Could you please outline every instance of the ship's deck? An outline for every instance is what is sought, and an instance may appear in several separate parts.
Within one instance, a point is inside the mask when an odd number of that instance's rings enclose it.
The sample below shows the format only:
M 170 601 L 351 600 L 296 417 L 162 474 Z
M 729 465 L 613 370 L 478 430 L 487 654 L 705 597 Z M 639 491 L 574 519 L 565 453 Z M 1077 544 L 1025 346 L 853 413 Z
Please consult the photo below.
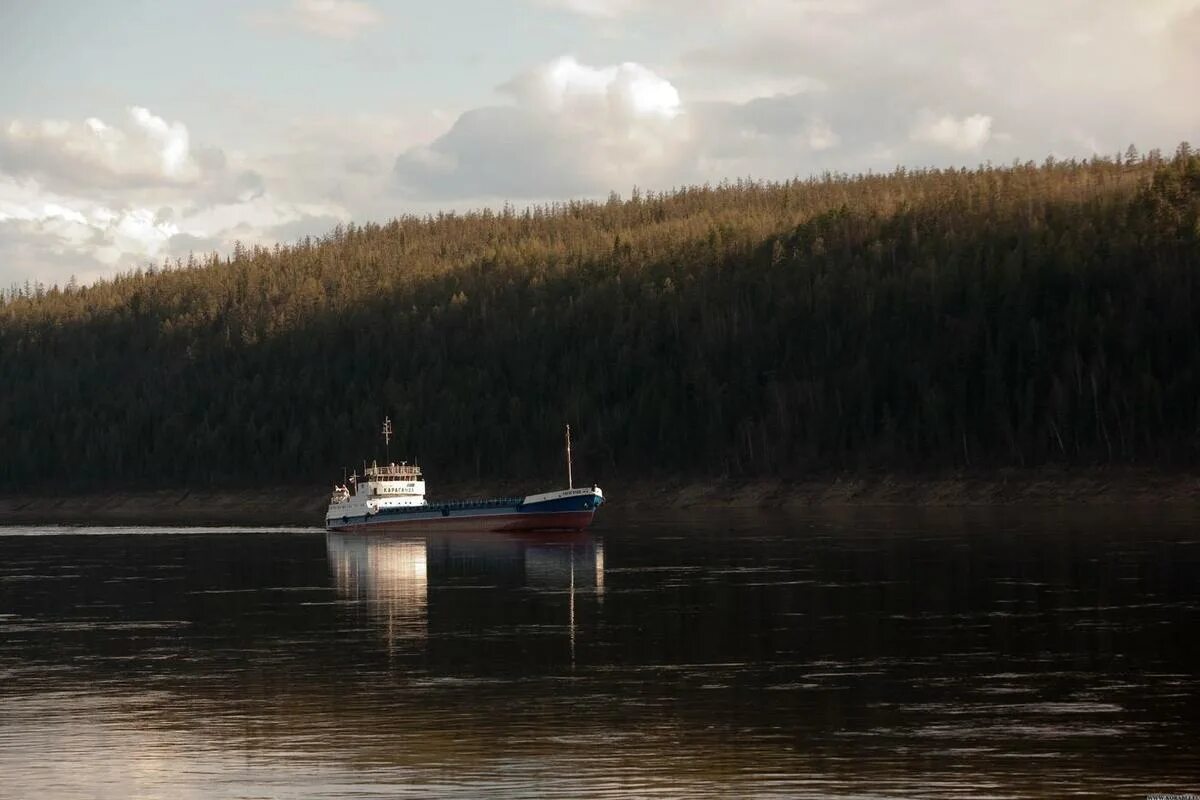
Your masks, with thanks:
M 519 507 L 524 501 L 525 497 L 505 497 L 501 498 L 488 498 L 441 502 L 427 502 L 423 505 L 403 506 L 384 509 L 380 509 L 379 514 L 395 514 L 410 513 L 484 509 L 511 507 Z

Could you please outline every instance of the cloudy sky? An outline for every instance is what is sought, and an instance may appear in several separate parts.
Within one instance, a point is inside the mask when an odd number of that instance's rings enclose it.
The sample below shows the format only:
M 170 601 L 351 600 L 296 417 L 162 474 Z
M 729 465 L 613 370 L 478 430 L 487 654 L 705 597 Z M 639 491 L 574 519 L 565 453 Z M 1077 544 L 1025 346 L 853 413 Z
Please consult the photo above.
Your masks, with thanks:
M 0 283 L 86 281 L 161 259 L 324 233 L 339 221 L 385 220 L 401 214 L 604 195 L 740 177 L 783 178 L 825 171 L 887 171 L 898 165 L 970 165 L 1117 152 L 1134 142 L 1142 151 L 1200 138 L 1200 0 L 439 0 L 190 0 L 0 1 Z

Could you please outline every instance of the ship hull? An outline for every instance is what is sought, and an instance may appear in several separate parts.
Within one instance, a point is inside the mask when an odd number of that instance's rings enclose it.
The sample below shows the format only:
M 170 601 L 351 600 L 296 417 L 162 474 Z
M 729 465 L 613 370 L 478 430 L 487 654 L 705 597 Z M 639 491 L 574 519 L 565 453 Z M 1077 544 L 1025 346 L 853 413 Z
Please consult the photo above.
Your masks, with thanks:
M 568 490 L 529 497 L 430 504 L 400 509 L 383 510 L 375 514 L 338 517 L 332 509 L 326 520 L 327 530 L 343 532 L 361 532 L 365 531 L 392 532 L 432 529 L 443 531 L 495 532 L 546 531 L 576 531 L 585 529 L 591 524 L 596 510 L 603 502 L 603 495 L 597 490 Z
M 581 512 L 518 514 L 489 514 L 453 516 L 443 517 L 439 515 L 417 518 L 389 519 L 369 518 L 343 524 L 334 523 L 328 526 L 329 530 L 341 532 L 356 532 L 373 531 L 383 533 L 434 529 L 442 531 L 482 532 L 576 531 L 585 529 L 591 524 L 594 511 Z

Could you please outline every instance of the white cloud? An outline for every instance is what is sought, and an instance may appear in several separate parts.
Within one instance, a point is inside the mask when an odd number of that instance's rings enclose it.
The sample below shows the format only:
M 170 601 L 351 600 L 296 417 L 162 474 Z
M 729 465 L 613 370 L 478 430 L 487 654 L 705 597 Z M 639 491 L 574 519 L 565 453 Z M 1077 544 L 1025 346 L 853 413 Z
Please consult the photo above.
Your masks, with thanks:
M 538 0 L 543 6 L 558 7 L 588 17 L 606 19 L 613 19 L 623 15 L 640 5 L 643 0 Z
M 39 229 L 67 243 L 79 246 L 91 242 L 100 246 L 94 254 L 101 263 L 116 264 L 126 252 L 142 258 L 153 258 L 163 243 L 178 231 L 177 226 L 157 209 L 140 207 L 113 208 L 104 204 L 44 191 L 35 181 L 20 181 L 0 175 L 0 222 L 24 223 L 26 230 Z
M 34 180 L 21 181 L 0 175 L 0 256 L 3 260 L 6 280 L 34 279 L 63 283 L 72 275 L 87 280 L 119 268 L 128 268 L 160 256 L 166 243 L 179 230 L 173 222 L 162 217 L 159 209 L 141 207 L 115 208 L 82 198 L 65 196 L 42 189 Z
M 239 113 L 239 148 L 226 151 L 195 140 L 188 126 L 134 105 L 118 121 L 92 116 L 77 122 L 28 119 L 16 121 L 17 136 L 8 134 L 8 122 L 0 122 L 0 286 L 27 278 L 62 282 L 75 273 L 82 280 L 194 252 L 230 252 L 234 242 L 269 245 L 327 232 L 340 221 L 385 219 L 407 211 L 436 211 L 436 205 L 418 201 L 397 206 L 390 170 L 398 147 L 431 139 L 446 131 L 450 121 L 439 112 L 397 114 L 372 112 L 297 115 Z
M 776 28 L 802 21 L 815 14 L 857 14 L 879 4 L 879 0 L 632 0 L 532 0 L 538 5 L 566 10 L 589 18 L 614 19 L 656 11 L 668 13 L 672 18 L 681 19 L 691 14 L 710 20 L 716 18 L 742 25 L 761 25 Z
M 826 150 L 839 145 L 840 138 L 827 123 L 818 119 L 810 122 L 803 134 L 803 140 L 806 145 L 816 151 Z
M 170 124 L 141 107 L 133 107 L 128 110 L 135 123 L 144 131 L 149 139 L 159 145 L 163 174 L 169 177 L 178 177 L 188 167 L 189 149 L 189 136 L 186 127 L 181 123 L 177 122 Z M 94 119 L 89 121 L 104 124 Z
M 355 39 L 364 32 L 382 21 L 382 17 L 374 7 L 359 0 L 293 0 L 286 8 L 255 14 L 249 18 L 252 23 L 266 27 L 298 30 L 314 35 L 347 41 Z
M 270 243 L 265 231 L 308 217 L 325 217 L 344 220 L 347 216 L 345 211 L 333 204 L 292 202 L 265 193 L 239 201 L 218 205 L 195 211 L 181 220 L 177 231 L 198 237 L 222 235 L 231 241 L 236 238 L 248 243 Z
M 581 64 L 572 56 L 564 56 L 517 77 L 500 88 L 513 95 L 520 105 L 554 114 L 579 114 L 592 118 L 608 116 L 625 120 L 644 118 L 672 119 L 680 113 L 680 96 L 672 84 L 640 64 L 629 62 L 618 65 L 597 68 Z
M 94 117 L 87 118 L 80 124 L 59 120 L 26 121 L 13 119 L 0 133 L 0 169 L 11 175 L 34 177 L 54 184 L 115 187 L 195 182 L 201 171 L 190 151 L 188 129 L 180 122 L 171 123 L 141 107 L 133 106 L 127 109 L 128 116 L 123 125 L 110 125 Z
M 1134 3 L 1131 12 L 1138 29 L 1145 33 L 1157 34 L 1168 30 L 1180 20 L 1200 11 L 1200 0 L 1144 0 L 1144 2 Z
M 692 129 L 677 89 L 648 67 L 632 62 L 594 68 L 566 55 L 521 74 L 500 88 L 514 99 L 514 105 L 474 109 L 460 116 L 450 130 L 427 145 L 408 149 L 397 159 L 394 172 L 401 190 L 410 195 L 449 198 L 541 198 L 566 195 L 592 194 L 635 183 L 650 186 L 672 174 L 685 154 Z
M 961 151 L 977 151 L 992 138 L 992 117 L 980 114 L 975 114 L 960 119 L 950 115 L 937 115 L 927 110 L 921 113 L 913 127 L 910 135 L 913 141 L 935 144 Z
M 0 284 L 28 279 L 64 283 L 72 274 L 83 280 L 193 252 L 230 251 L 235 240 L 263 245 L 293 238 L 351 218 L 346 208 L 323 197 L 315 201 L 284 198 L 270 192 L 261 174 L 248 167 L 243 155 L 231 162 L 219 151 L 194 159 L 185 125 L 169 123 L 141 107 L 130 108 L 128 121 L 120 129 L 93 117 L 78 125 L 54 121 L 14 123 L 0 143 L 5 159 L 0 174 Z M 272 169 L 304 174 L 306 165 L 292 162 L 290 166 L 268 165 Z M 319 197 L 328 186 L 290 188 L 309 189 Z M 211 164 L 207 171 L 199 169 L 198 160 Z M 375 176 L 381 188 L 387 177 Z
M 722 75 L 706 75 L 701 79 L 689 82 L 689 97 L 692 101 L 715 102 L 742 104 L 758 99 L 788 97 L 807 94 L 814 95 L 826 92 L 830 89 L 824 81 L 804 75 L 766 76 L 750 76 L 733 72 Z
M 2 283 L 27 279 L 63 283 L 73 274 L 83 280 L 193 252 L 230 251 L 235 241 L 266 245 L 328 231 L 335 223 L 349 219 L 346 211 L 332 204 L 287 202 L 267 194 L 189 212 L 183 205 L 157 207 L 104 205 L 79 197 L 66 197 L 44 191 L 33 182 L 18 182 L 0 175 L 0 264 L 4 269 Z
M 1193 135 L 1200 117 L 1196 104 L 1179 101 L 1195 93 L 1191 78 L 1200 67 L 1200 0 L 1146 0 L 1097 3 L 1087 0 L 1045 3 L 1034 0 L 925 0 L 920 4 L 889 0 L 860 0 L 850 4 L 772 0 L 712 4 L 718 35 L 688 36 L 668 72 L 687 98 L 706 98 L 712 85 L 767 83 L 802 76 L 824 83 L 827 90 L 790 101 L 794 106 L 820 112 L 842 136 L 841 152 L 858 160 L 846 162 L 851 169 L 861 167 L 868 152 L 894 151 L 900 164 L 946 164 L 954 158 L 1039 158 L 1048 153 L 1084 155 L 1074 132 L 1083 127 L 1096 137 L 1103 152 L 1114 152 L 1135 141 L 1144 149 L 1172 144 Z M 964 126 L 963 115 L 977 110 L 994 121 L 986 140 L 981 119 Z M 950 110 L 955 118 L 935 129 L 935 123 Z M 929 118 L 917 118 L 923 108 L 938 111 Z M 1007 139 L 994 129 L 1002 123 Z

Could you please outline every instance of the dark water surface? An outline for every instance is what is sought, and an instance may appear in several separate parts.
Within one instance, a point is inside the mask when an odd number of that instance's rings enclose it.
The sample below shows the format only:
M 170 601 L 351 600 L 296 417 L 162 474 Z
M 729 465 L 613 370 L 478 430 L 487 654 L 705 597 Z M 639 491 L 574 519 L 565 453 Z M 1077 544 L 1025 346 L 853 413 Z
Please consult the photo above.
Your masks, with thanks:
M 569 537 L 335 535 L 313 530 L 102 528 L 0 528 L 0 794 L 4 797 L 156 798 L 577 797 L 1142 797 L 1149 792 L 1200 790 L 1200 532 L 1193 517 L 1128 510 L 1065 514 L 862 512 L 816 516 L 708 516 L 625 522 L 609 512 L 593 534 Z

